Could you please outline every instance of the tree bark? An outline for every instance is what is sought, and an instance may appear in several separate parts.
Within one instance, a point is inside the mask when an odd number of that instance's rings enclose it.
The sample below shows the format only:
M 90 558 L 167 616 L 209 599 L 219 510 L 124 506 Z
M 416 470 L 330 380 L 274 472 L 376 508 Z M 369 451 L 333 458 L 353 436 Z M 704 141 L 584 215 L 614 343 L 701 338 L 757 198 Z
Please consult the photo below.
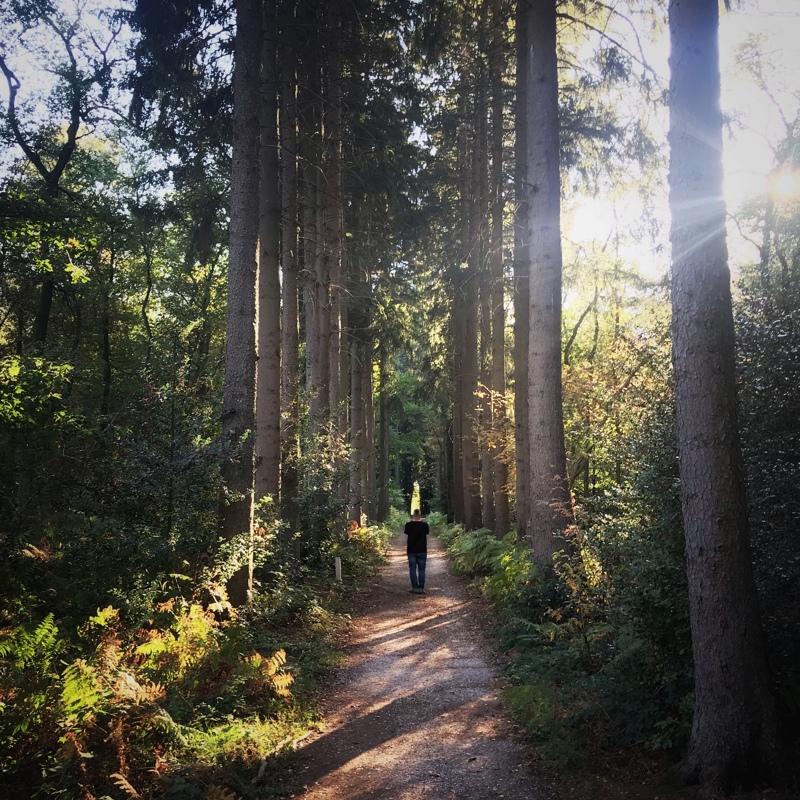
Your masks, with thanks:
M 479 308 L 477 258 L 477 219 L 474 203 L 475 176 L 473 169 L 468 173 L 462 168 L 461 193 L 462 215 L 462 256 L 460 292 L 455 299 L 463 308 L 463 327 L 454 333 L 463 340 L 460 375 L 461 389 L 461 491 L 463 498 L 463 522 L 466 530 L 479 529 L 481 522 L 480 471 L 478 433 L 478 312 Z M 462 68 L 463 72 L 461 91 L 465 113 L 469 106 L 469 89 L 466 74 L 470 67 L 468 52 L 466 46 L 462 53 Z M 469 126 L 467 120 L 474 119 L 474 114 L 463 114 L 462 119 L 464 142 L 464 162 L 468 161 Z M 472 183 L 467 177 L 471 172 L 473 176 Z
M 457 149 L 458 187 L 460 198 L 460 223 L 459 262 L 454 269 L 453 286 L 452 324 L 453 356 L 453 421 L 452 425 L 453 471 L 452 513 L 455 523 L 463 523 L 465 518 L 464 465 L 463 460 L 465 427 L 464 422 L 464 378 L 465 342 L 463 334 L 465 323 L 465 309 L 463 293 L 469 257 L 469 227 L 468 142 L 466 120 L 467 99 L 464 86 L 458 100 L 460 121 L 457 137 Z
M 517 59 L 515 125 L 515 208 L 514 231 L 514 404 L 515 426 L 515 465 L 516 469 L 515 502 L 516 530 L 520 538 L 528 537 L 529 523 L 528 502 L 529 480 L 528 393 L 529 285 L 529 258 L 527 250 L 528 230 L 526 188 L 527 152 L 526 110 L 527 96 L 527 31 L 528 17 L 525 0 L 519 0 L 516 13 Z
M 260 159 L 258 303 L 258 345 L 256 399 L 256 452 L 255 495 L 257 500 L 269 494 L 277 503 L 280 483 L 280 381 L 281 318 L 280 297 L 280 252 L 281 196 L 278 151 L 278 82 L 276 52 L 277 26 L 275 2 L 268 0 L 263 5 L 263 29 L 261 58 Z
M 389 511 L 389 396 L 388 388 L 389 378 L 389 359 L 386 343 L 381 341 L 379 348 L 379 373 L 380 377 L 379 398 L 379 439 L 378 446 L 377 503 L 376 520 L 383 523 L 388 519 Z
M 360 521 L 361 515 L 364 511 L 366 490 L 366 448 L 367 426 L 366 383 L 366 328 L 361 295 L 363 289 L 362 268 L 358 264 L 353 301 L 350 306 L 351 329 L 350 344 L 350 371 L 351 425 L 350 429 L 351 445 L 351 483 L 350 494 L 351 518 Z
M 554 553 L 563 549 L 563 541 L 554 535 L 572 523 L 571 497 L 569 492 L 564 439 L 561 374 L 561 279 L 562 263 L 560 217 L 560 166 L 556 40 L 556 0 L 530 0 L 526 30 L 527 90 L 526 95 L 527 171 L 525 183 L 528 217 L 528 255 L 530 275 L 528 376 L 530 521 L 529 538 L 534 555 L 540 562 L 549 564 Z
M 722 191 L 722 127 L 718 43 L 718 0 L 670 0 L 669 23 L 672 48 L 670 59 L 670 186 L 673 320 L 672 326 L 679 456 L 695 678 L 695 708 L 686 765 L 689 774 L 708 789 L 728 792 L 779 779 L 783 765 L 752 566 L 735 397 L 734 335 L 725 230 L 726 214 Z
M 256 346 L 255 329 L 257 260 L 259 223 L 259 172 L 252 167 L 259 162 L 260 99 L 261 6 L 257 0 L 238 0 L 236 11 L 236 28 L 234 84 L 233 149 L 231 185 L 230 240 L 223 404 L 223 437 L 235 453 L 222 464 L 222 474 L 228 495 L 222 507 L 222 534 L 230 539 L 241 534 L 250 535 L 252 543 L 254 462 L 254 447 Z M 228 582 L 229 599 L 235 607 L 248 601 L 252 583 L 252 551 L 250 563 L 239 570 Z
M 329 364 L 329 401 L 334 420 L 338 421 L 339 406 L 342 400 L 342 392 L 340 368 L 341 328 L 341 286 L 343 241 L 342 174 L 342 107 L 341 8 L 339 3 L 333 2 L 330 6 L 328 18 L 328 57 L 326 131 L 326 170 L 325 237 L 329 285 L 329 321 L 330 331 L 328 352 Z
M 298 112 L 300 123 L 300 162 L 302 166 L 302 278 L 305 343 L 305 387 L 310 409 L 310 432 L 319 431 L 321 410 L 328 387 L 325 379 L 328 354 L 327 340 L 322 344 L 321 317 L 320 302 L 324 300 L 320 280 L 324 275 L 324 232 L 320 203 L 322 199 L 321 184 L 321 125 L 319 104 L 321 91 L 319 69 L 317 57 L 318 47 L 314 9 L 306 7 L 302 22 L 307 34 L 302 43 L 302 59 L 303 73 L 299 91 Z
M 365 509 L 368 519 L 374 519 L 376 490 L 376 466 L 374 389 L 373 370 L 374 334 L 372 327 L 372 317 L 370 312 L 369 326 L 365 348 L 364 391 L 365 413 L 365 475 L 364 479 L 365 493 Z M 370 278 L 368 285 L 370 293 L 370 311 L 372 307 L 372 284 Z
M 475 147 L 473 153 L 473 207 L 472 211 L 473 251 L 476 272 L 478 276 L 480 316 L 479 375 L 479 409 L 481 496 L 481 527 L 495 531 L 493 458 L 490 451 L 492 439 L 493 420 L 492 373 L 490 360 L 492 339 L 491 280 L 488 252 L 489 235 L 488 198 L 488 106 L 484 55 L 486 47 L 484 30 L 486 16 L 485 5 L 479 25 L 479 44 L 475 109 Z
M 111 297 L 115 276 L 116 253 L 113 248 L 109 254 L 109 263 L 107 285 L 103 288 L 101 322 L 101 354 L 103 365 L 103 387 L 100 414 L 105 417 L 109 414 L 112 383 L 112 368 L 110 339 L 111 335 Z
M 284 27 L 284 46 L 281 51 L 280 160 L 282 204 L 281 262 L 282 287 L 281 364 L 281 504 L 283 516 L 292 531 L 298 529 L 295 502 L 298 485 L 297 467 L 300 454 L 299 363 L 298 255 L 299 241 L 298 235 L 297 98 L 295 41 L 292 33 L 294 19 L 289 16 Z
M 491 453 L 493 463 L 495 534 L 503 537 L 511 528 L 509 507 L 507 454 L 502 446 L 506 440 L 505 321 L 503 259 L 503 221 L 504 203 L 503 180 L 503 21 L 501 0 L 492 0 L 492 12 L 493 38 L 490 56 L 490 71 L 492 98 L 491 160 L 492 168 L 490 261 L 492 330 L 491 364 L 493 399 L 493 438 L 495 445 Z
M 367 394 L 370 390 L 367 375 L 369 360 L 367 349 L 369 340 L 369 313 L 368 309 L 369 287 L 369 272 L 360 258 L 349 264 L 352 271 L 350 278 L 350 301 L 348 307 L 350 355 L 350 416 L 351 468 L 350 493 L 351 519 L 360 520 L 361 514 L 366 512 L 368 486 L 367 481 L 368 455 L 367 450 L 368 424 L 368 405 Z M 363 199 L 359 198 L 355 208 L 357 229 L 369 231 L 368 211 L 363 207 Z

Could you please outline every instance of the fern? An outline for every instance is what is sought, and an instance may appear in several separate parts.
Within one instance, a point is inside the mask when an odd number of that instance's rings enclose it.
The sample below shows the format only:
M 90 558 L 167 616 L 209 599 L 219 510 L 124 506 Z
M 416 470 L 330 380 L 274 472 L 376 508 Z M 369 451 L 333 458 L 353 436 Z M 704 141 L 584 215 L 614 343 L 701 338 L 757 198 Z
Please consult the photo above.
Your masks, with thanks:
M 136 647 L 136 654 L 145 656 L 148 660 L 148 664 L 154 667 L 158 665 L 157 657 L 169 652 L 170 650 L 170 642 L 164 638 L 158 637 L 150 640 Z
M 279 649 L 271 658 L 265 658 L 256 651 L 243 659 L 247 671 L 250 675 L 249 684 L 251 694 L 256 694 L 265 687 L 269 689 L 277 696 L 283 698 L 288 698 L 292 695 L 289 689 L 295 679 L 290 673 L 284 672 L 283 668 L 287 661 L 287 657 L 284 649 Z
M 109 776 L 113 781 L 117 787 L 124 791 L 129 797 L 138 798 L 140 799 L 142 796 L 121 773 L 114 773 Z
M 37 665 L 43 674 L 48 671 L 60 644 L 58 636 L 59 630 L 54 621 L 54 616 L 51 612 L 32 630 L 23 626 L 18 627 L 6 633 L 0 641 L 0 658 L 9 658 L 18 669 L 25 669 Z
M 82 719 L 95 711 L 103 697 L 103 690 L 93 667 L 89 665 L 82 659 L 78 659 L 66 668 L 62 674 L 62 684 L 61 699 L 64 709 L 71 718 Z
M 89 618 L 89 624 L 99 627 L 107 627 L 112 624 L 119 621 L 119 611 L 112 606 L 108 606 L 102 610 L 98 608 L 96 615 Z

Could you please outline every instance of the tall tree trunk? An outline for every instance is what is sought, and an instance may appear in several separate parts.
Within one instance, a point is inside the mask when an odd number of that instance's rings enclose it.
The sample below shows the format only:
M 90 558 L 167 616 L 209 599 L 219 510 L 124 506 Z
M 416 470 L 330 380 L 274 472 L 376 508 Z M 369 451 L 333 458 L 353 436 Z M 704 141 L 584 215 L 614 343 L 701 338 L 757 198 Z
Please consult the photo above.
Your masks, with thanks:
M 330 305 L 329 318 L 330 332 L 328 353 L 329 363 L 329 400 L 333 419 L 337 421 L 342 395 L 340 363 L 341 359 L 341 288 L 343 232 L 342 183 L 342 107 L 341 8 L 339 3 L 333 2 L 330 6 L 328 18 L 328 58 L 326 130 L 326 151 L 325 184 L 326 188 L 325 221 Z
M 261 6 L 257 0 L 238 0 L 236 14 L 232 177 L 231 182 L 230 243 L 223 404 L 223 438 L 236 452 L 223 462 L 222 471 L 228 497 L 222 508 L 222 534 L 229 539 L 242 534 L 252 537 L 254 464 L 254 444 L 251 434 L 255 421 L 255 382 L 256 346 L 255 329 L 257 258 L 259 223 L 259 172 L 252 167 L 259 161 L 260 98 Z M 238 570 L 227 584 L 232 605 L 243 605 L 248 599 L 252 581 L 252 553 L 250 563 Z
M 390 430 L 389 407 L 389 382 L 390 378 L 388 350 L 385 343 L 381 341 L 379 359 L 380 390 L 379 399 L 379 416 L 380 426 L 378 452 L 378 495 L 376 519 L 379 522 L 385 522 L 388 518 L 390 509 L 389 486 L 390 475 L 389 468 L 389 436 Z
M 348 307 L 350 355 L 350 434 L 351 451 L 350 496 L 351 518 L 358 521 L 366 511 L 367 482 L 366 478 L 367 464 L 367 381 L 368 357 L 367 353 L 369 320 L 367 310 L 369 274 L 362 261 L 362 257 L 350 262 L 350 301 Z M 363 207 L 363 197 L 354 202 L 356 228 L 363 231 L 369 231 L 368 213 Z
M 718 45 L 718 0 L 670 0 L 669 23 L 672 47 L 670 59 L 670 191 L 672 260 L 673 344 L 679 457 L 695 679 L 695 707 L 687 760 L 688 772 L 708 789 L 728 791 L 777 779 L 782 764 L 778 745 L 777 724 L 751 562 L 747 510 L 740 453 L 735 388 L 734 335 L 725 231 L 726 212 L 722 192 L 722 125 Z
M 376 521 L 385 522 L 388 518 L 390 508 L 389 503 L 389 394 L 388 390 L 389 378 L 389 360 L 387 346 L 382 340 L 379 347 L 379 374 L 380 378 L 379 397 L 379 435 L 378 450 L 377 491 L 377 502 Z
M 530 266 L 527 248 L 528 234 L 528 213 L 526 193 L 527 149 L 527 31 L 528 17 L 525 0 L 518 0 L 516 16 L 516 46 L 517 54 L 515 132 L 515 203 L 514 236 L 514 391 L 516 484 L 515 489 L 516 528 L 520 538 L 529 536 L 529 466 L 530 456 L 528 430 L 528 350 L 529 328 L 529 284 Z
M 350 493 L 351 519 L 359 520 L 364 512 L 366 488 L 366 428 L 367 424 L 366 405 L 366 381 L 365 377 L 366 363 L 366 345 L 362 311 L 360 307 L 356 310 L 357 301 L 350 306 L 352 327 L 350 341 L 350 371 L 351 425 L 350 429 L 351 445 L 351 482 Z M 362 281 L 356 280 L 356 286 Z M 357 269 L 361 271 L 360 264 Z
M 376 465 L 374 386 L 373 369 L 374 337 L 371 318 L 367 337 L 364 392 L 366 409 L 365 440 L 366 457 L 365 492 L 366 497 L 365 512 L 369 519 L 374 519 L 375 511 L 376 487 Z M 372 285 L 370 280 L 370 310 L 372 301 L 371 293 Z
M 327 379 L 328 341 L 322 341 L 323 333 L 320 325 L 323 315 L 320 304 L 325 301 L 322 280 L 325 274 L 323 213 L 320 204 L 323 198 L 321 184 L 322 155 L 320 106 L 321 98 L 320 66 L 317 57 L 319 49 L 314 3 L 307 3 L 303 13 L 302 24 L 306 32 L 302 45 L 302 57 L 303 73 L 299 91 L 298 112 L 300 123 L 300 162 L 302 166 L 302 269 L 305 346 L 305 386 L 310 408 L 310 432 L 318 432 L 321 419 L 321 410 L 325 404 L 328 392 Z
M 351 358 L 350 356 L 351 380 L 350 394 L 351 402 L 351 427 L 350 431 L 351 457 L 350 518 L 360 522 L 363 499 L 363 489 L 361 483 L 364 430 L 365 423 L 363 397 L 363 344 L 357 336 L 353 335 L 350 339 Z
M 462 367 L 464 355 L 464 345 L 461 333 L 463 329 L 463 299 L 461 295 L 463 280 L 462 265 L 458 264 L 454 277 L 452 313 L 453 391 L 453 406 L 451 432 L 452 452 L 452 485 L 450 509 L 454 523 L 464 522 L 463 463 L 462 457 L 463 435 L 463 382 Z M 462 216 L 462 228 L 466 225 Z
M 506 439 L 505 323 L 503 260 L 503 215 L 504 209 L 503 168 L 503 20 L 501 0 L 492 0 L 492 22 L 493 38 L 490 56 L 490 71 L 492 98 L 491 158 L 492 168 L 490 260 L 492 331 L 491 362 L 493 399 L 493 438 L 495 446 L 491 453 L 493 462 L 495 533 L 503 537 L 510 529 L 507 454 L 503 446 Z
M 473 218 L 473 250 L 478 278 L 480 314 L 479 377 L 479 411 L 481 494 L 481 526 L 491 530 L 495 529 L 493 462 L 490 449 L 491 445 L 493 421 L 492 375 L 490 359 L 491 351 L 491 277 L 489 273 L 488 245 L 489 241 L 488 192 L 489 157 L 488 140 L 486 74 L 484 54 L 486 49 L 485 34 L 486 4 L 484 4 L 479 25 L 479 44 L 475 109 L 475 147 L 473 153 L 474 179 Z
M 32 334 L 32 339 L 33 343 L 40 346 L 43 345 L 46 339 L 54 294 L 55 284 L 53 277 L 46 277 L 43 281 L 36 315 L 34 319 Z
M 478 280 L 474 254 L 472 256 L 462 288 L 461 295 L 464 306 L 463 351 L 462 370 L 462 490 L 464 498 L 464 524 L 467 530 L 480 528 L 481 519 L 480 472 L 478 433 Z
M 298 276 L 298 237 L 297 102 L 295 42 L 293 34 L 293 14 L 286 19 L 284 30 L 285 45 L 281 51 L 281 94 L 280 121 L 282 216 L 281 251 L 282 294 L 281 357 L 281 441 L 281 504 L 283 518 L 289 523 L 290 533 L 298 529 L 295 501 L 298 488 L 298 460 L 300 453 Z
M 474 171 L 465 169 L 469 159 L 469 144 L 470 140 L 468 119 L 474 118 L 474 114 L 466 113 L 469 108 L 469 88 L 466 75 L 470 67 L 468 49 L 463 47 L 461 68 L 464 72 L 461 89 L 462 99 L 463 157 L 461 175 L 461 200 L 462 212 L 461 235 L 462 260 L 459 291 L 455 296 L 455 302 L 462 306 L 461 320 L 463 327 L 456 331 L 455 335 L 462 340 L 460 373 L 461 415 L 460 427 L 461 485 L 458 489 L 462 494 L 463 522 L 467 530 L 480 528 L 481 522 L 480 473 L 478 435 L 478 410 L 477 406 L 478 376 L 478 284 L 476 244 L 477 219 L 474 210 L 473 182 L 468 178 Z
M 320 126 L 320 136 L 315 146 L 316 164 L 316 215 L 317 245 L 315 261 L 317 327 L 318 342 L 316 348 L 317 362 L 315 366 L 316 384 L 311 400 L 311 415 L 319 423 L 326 422 L 330 417 L 330 389 L 331 289 L 325 225 L 325 185 L 328 176 L 324 175 L 323 130 Z M 320 98 L 318 113 L 320 122 L 322 107 Z M 316 90 L 321 92 L 321 86 Z
M 116 252 L 112 249 L 109 255 L 108 282 L 103 291 L 101 322 L 101 350 L 103 365 L 103 388 L 100 412 L 102 416 L 107 416 L 109 412 L 112 382 L 111 348 L 110 344 L 111 328 L 111 296 L 115 275 L 115 264 Z
M 564 440 L 561 375 L 561 281 L 562 263 L 560 217 L 560 166 L 556 40 L 556 0 L 530 0 L 526 30 L 527 91 L 526 114 L 527 153 L 526 195 L 528 216 L 528 250 L 530 274 L 528 371 L 530 524 L 529 537 L 534 555 L 540 562 L 549 564 L 554 553 L 563 548 L 563 541 L 553 535 L 568 528 L 572 520 L 571 500 L 569 491 Z
M 275 2 L 263 3 L 263 29 L 261 63 L 260 156 L 258 306 L 258 342 L 256 404 L 256 454 L 255 493 L 257 500 L 269 494 L 277 503 L 280 483 L 280 350 L 281 346 L 280 315 L 280 253 L 281 197 L 278 152 L 277 103 L 278 83 L 276 52 L 277 28 Z
M 458 100 L 459 124 L 457 135 L 457 182 L 459 194 L 460 211 L 458 263 L 453 273 L 453 298 L 451 319 L 453 347 L 453 420 L 452 424 L 453 470 L 452 512 L 454 521 L 459 524 L 465 522 L 464 459 L 465 413 L 464 392 L 465 340 L 463 334 L 466 317 L 464 298 L 464 286 L 466 281 L 470 247 L 469 156 L 469 146 L 467 122 L 468 97 L 466 80 L 463 80 Z M 467 60 L 464 53 L 462 60 Z

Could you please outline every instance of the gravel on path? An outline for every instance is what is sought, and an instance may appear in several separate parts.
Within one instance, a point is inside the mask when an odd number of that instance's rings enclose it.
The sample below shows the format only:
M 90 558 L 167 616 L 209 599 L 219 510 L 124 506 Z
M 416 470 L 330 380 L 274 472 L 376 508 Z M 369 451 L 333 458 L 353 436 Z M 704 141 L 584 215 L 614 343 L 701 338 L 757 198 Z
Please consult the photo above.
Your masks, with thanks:
M 353 629 L 345 649 L 345 662 L 329 691 L 324 710 L 325 727 L 305 740 L 297 752 L 297 765 L 304 787 L 298 796 L 319 800 L 425 800 L 430 797 L 439 800 L 551 800 L 554 788 L 536 774 L 528 752 L 504 714 L 498 688 L 498 677 L 480 630 L 491 622 L 468 596 L 463 582 L 448 572 L 442 544 L 430 536 L 425 596 L 411 594 L 403 534 L 393 538 L 387 561 L 353 622 Z

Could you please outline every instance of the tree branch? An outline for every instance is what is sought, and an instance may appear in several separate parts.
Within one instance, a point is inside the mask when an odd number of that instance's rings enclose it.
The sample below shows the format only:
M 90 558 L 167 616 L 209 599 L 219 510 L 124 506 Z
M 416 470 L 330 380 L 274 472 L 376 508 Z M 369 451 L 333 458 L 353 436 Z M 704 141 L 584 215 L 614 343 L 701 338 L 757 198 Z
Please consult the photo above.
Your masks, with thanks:
M 643 55 L 638 56 L 619 41 L 603 30 L 586 21 L 560 11 L 557 15 L 559 19 L 564 19 L 581 25 L 588 29 L 597 33 L 602 37 L 617 47 L 648 72 L 652 75 L 657 85 L 663 86 L 664 82 L 660 75 L 648 64 Z M 613 9 L 609 9 L 613 13 L 617 13 Z M 641 44 L 639 41 L 639 46 L 641 49 Z
M 14 138 L 27 157 L 47 183 L 51 180 L 51 174 L 39 156 L 27 142 L 19 126 L 19 122 L 16 113 L 16 96 L 22 84 L 7 64 L 4 57 L 0 54 L 0 68 L 5 76 L 9 87 L 8 118 Z

